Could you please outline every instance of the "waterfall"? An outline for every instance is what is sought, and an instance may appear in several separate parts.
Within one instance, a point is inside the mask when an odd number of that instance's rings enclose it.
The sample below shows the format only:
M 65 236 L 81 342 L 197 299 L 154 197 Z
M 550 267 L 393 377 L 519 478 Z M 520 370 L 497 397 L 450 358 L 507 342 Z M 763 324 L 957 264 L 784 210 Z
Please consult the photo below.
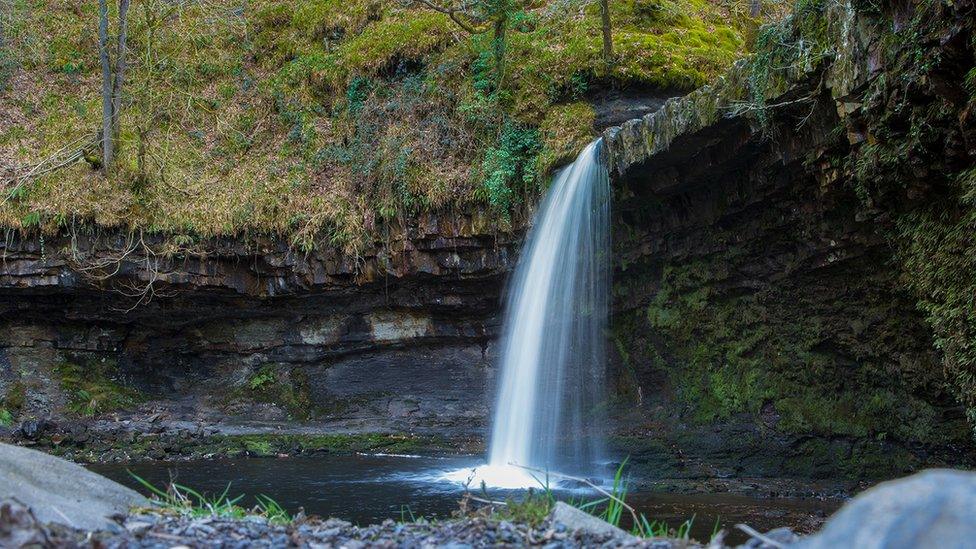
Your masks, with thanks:
M 599 410 L 603 397 L 609 286 L 609 176 L 601 161 L 602 143 L 599 139 L 588 145 L 572 164 L 557 174 L 537 213 L 510 285 L 502 334 L 500 370 L 489 444 L 488 465 L 477 469 L 472 480 L 500 487 L 538 487 L 539 483 L 530 471 L 512 464 L 541 470 L 585 475 L 591 472 L 602 450 L 599 431 L 604 423 Z

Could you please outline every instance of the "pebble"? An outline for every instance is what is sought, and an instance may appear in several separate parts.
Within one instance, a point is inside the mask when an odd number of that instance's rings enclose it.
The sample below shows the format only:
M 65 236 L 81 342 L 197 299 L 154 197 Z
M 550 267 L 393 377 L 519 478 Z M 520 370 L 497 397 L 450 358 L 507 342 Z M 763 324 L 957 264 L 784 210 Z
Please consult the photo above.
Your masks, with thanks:
M 98 532 L 93 534 L 64 527 L 40 524 L 27 513 L 20 513 L 18 521 L 0 516 L 0 546 L 4 546 L 4 535 L 15 536 L 19 539 L 58 539 L 57 547 L 65 549 L 100 547 L 107 549 L 174 549 L 180 547 L 212 547 L 226 549 L 297 547 L 310 549 L 423 548 L 476 549 L 501 546 L 514 547 L 530 546 L 548 549 L 604 547 L 617 549 L 621 546 L 660 549 L 701 549 L 702 545 L 684 540 L 631 538 L 623 543 L 605 535 L 594 535 L 584 530 L 567 531 L 558 524 L 547 521 L 533 527 L 526 524 L 475 517 L 432 522 L 398 523 L 390 520 L 378 525 L 359 527 L 338 519 L 305 518 L 289 525 L 271 524 L 259 517 L 236 520 L 216 518 L 197 518 L 159 514 L 141 514 L 128 517 L 117 532 Z M 779 539 L 788 539 L 793 533 L 783 530 L 769 533 Z
M 153 524 L 149 522 L 137 521 L 127 521 L 125 525 L 125 529 L 130 533 L 136 536 L 142 536 L 152 528 Z

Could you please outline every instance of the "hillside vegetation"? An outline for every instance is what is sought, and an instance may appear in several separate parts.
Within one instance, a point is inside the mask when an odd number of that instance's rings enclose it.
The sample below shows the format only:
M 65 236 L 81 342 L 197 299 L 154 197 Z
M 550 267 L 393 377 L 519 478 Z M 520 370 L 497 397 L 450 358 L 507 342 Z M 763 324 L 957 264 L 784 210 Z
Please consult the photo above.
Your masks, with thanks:
M 268 234 L 283 235 L 304 250 L 324 242 L 352 250 L 368 242 L 378 227 L 433 209 L 463 210 L 487 204 L 502 225 L 545 185 L 551 170 L 568 159 L 593 136 L 593 108 L 585 99 L 595 89 L 635 86 L 688 91 L 708 80 L 746 52 L 744 33 L 754 24 L 742 12 L 746 3 L 693 0 L 611 0 L 615 60 L 609 67 L 603 62 L 599 3 L 576 0 L 512 1 L 502 67 L 496 67 L 492 32 L 469 33 L 443 13 L 390 0 L 135 0 L 128 16 L 129 71 L 124 82 L 117 161 L 109 177 L 102 172 L 96 139 L 101 113 L 96 0 L 0 0 L 0 166 L 4 167 L 0 226 L 49 232 L 72 226 L 120 227 L 168 233 L 191 241 L 212 236 Z M 84 160 L 57 167 L 59 160 L 81 147 Z M 111 33 L 118 25 L 113 11 Z

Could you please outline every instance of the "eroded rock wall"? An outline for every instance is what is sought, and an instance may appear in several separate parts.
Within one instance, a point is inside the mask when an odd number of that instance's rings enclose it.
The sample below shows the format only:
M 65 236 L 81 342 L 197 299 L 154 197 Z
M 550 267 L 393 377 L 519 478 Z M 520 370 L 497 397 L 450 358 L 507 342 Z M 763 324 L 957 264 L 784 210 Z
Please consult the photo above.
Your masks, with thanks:
M 965 84 L 973 66 L 972 3 L 902 2 L 881 8 L 845 2 L 807 2 L 789 21 L 761 32 L 756 56 L 735 66 L 725 78 L 684 98 L 671 100 L 660 111 L 605 133 L 610 163 L 617 170 L 615 324 L 623 422 L 632 426 L 632 434 L 618 441 L 652 472 L 665 476 L 754 475 L 844 476 L 856 479 L 884 477 L 927 466 L 971 464 L 976 457 L 965 405 L 972 400 L 954 365 L 965 362 L 973 315 L 958 308 L 973 271 L 959 237 L 972 207 L 945 198 L 959 195 L 955 181 L 974 166 L 971 123 L 973 99 Z M 942 231 L 927 231 L 916 222 L 919 217 L 944 224 Z M 925 257 L 904 254 L 927 243 Z
M 480 432 L 485 422 L 501 288 L 512 261 L 512 236 L 475 230 L 476 219 L 461 217 L 448 222 L 431 217 L 357 258 L 333 252 L 302 253 L 270 240 L 248 246 L 230 241 L 206 243 L 205 253 L 172 248 L 172 241 L 122 233 L 64 235 L 56 238 L 10 236 L 2 245 L 0 284 L 0 394 L 7 394 L 4 407 L 20 418 L 39 418 L 147 410 L 182 420 L 265 422 L 311 421 L 344 428 L 372 430 L 451 429 Z

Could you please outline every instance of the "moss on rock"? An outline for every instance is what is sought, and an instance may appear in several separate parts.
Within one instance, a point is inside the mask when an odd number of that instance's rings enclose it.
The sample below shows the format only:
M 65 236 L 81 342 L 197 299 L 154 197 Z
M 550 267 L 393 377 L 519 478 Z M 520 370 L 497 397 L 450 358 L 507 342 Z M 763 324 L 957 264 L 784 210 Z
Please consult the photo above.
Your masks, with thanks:
M 66 392 L 68 399 L 68 411 L 83 416 L 93 416 L 103 413 L 132 407 L 145 398 L 140 392 L 121 383 L 118 378 L 118 369 L 114 360 L 103 358 L 99 360 L 93 359 L 82 361 L 63 362 L 55 368 L 55 374 L 62 389 Z
M 973 444 L 950 393 L 976 418 L 973 294 L 973 172 L 972 134 L 973 90 L 965 86 L 976 62 L 973 22 L 965 8 L 950 2 L 916 2 L 910 9 L 801 1 L 792 17 L 759 33 L 756 55 L 734 67 L 714 84 L 670 102 L 660 111 L 605 135 L 614 167 L 623 174 L 636 166 L 654 165 L 660 152 L 681 156 L 674 144 L 701 143 L 717 129 L 749 126 L 748 145 L 721 143 L 700 154 L 706 158 L 723 147 L 741 147 L 741 153 L 770 149 L 791 172 L 788 180 L 802 183 L 791 198 L 803 205 L 794 211 L 755 207 L 747 216 L 768 231 L 758 250 L 724 213 L 739 196 L 750 196 L 750 187 L 721 181 L 732 174 L 701 176 L 713 193 L 701 192 L 685 200 L 727 194 L 730 203 L 695 205 L 706 217 L 708 253 L 674 253 L 688 243 L 686 233 L 668 234 L 662 246 L 676 255 L 662 265 L 627 263 L 629 287 L 619 288 L 624 297 L 655 291 L 643 310 L 628 312 L 627 327 L 619 334 L 629 362 L 646 361 L 651 371 L 666 371 L 674 393 L 697 422 L 721 424 L 745 414 L 777 434 L 815 438 L 797 451 L 796 470 L 810 471 L 834 459 L 850 475 L 882 474 L 887 454 L 895 473 L 915 467 L 933 456 L 917 449 L 937 447 L 966 459 L 959 449 Z M 805 241 L 811 250 L 827 242 L 840 248 L 823 253 L 817 276 L 802 278 L 814 258 L 780 256 Z M 672 220 L 685 212 L 669 186 L 670 209 L 658 207 L 653 190 L 643 189 L 644 209 Z M 875 250 L 857 259 L 842 243 L 857 226 L 854 248 Z M 745 275 L 765 269 L 770 278 L 741 280 Z M 919 328 L 918 317 L 927 319 L 931 332 Z M 823 441 L 839 437 L 846 442 L 837 447 Z M 757 164 L 754 179 L 771 167 Z M 780 223 L 805 212 L 786 227 Z M 623 234 L 641 236 L 632 226 Z M 699 171 L 687 169 L 689 181 Z
M 394 433 L 281 434 L 267 433 L 201 436 L 194 433 L 172 432 L 160 434 L 143 433 L 112 440 L 105 437 L 77 442 L 63 436 L 39 441 L 48 452 L 80 462 L 99 462 L 150 459 L 180 460 L 185 459 L 205 459 L 227 457 L 266 457 L 325 454 L 380 453 L 412 454 L 421 452 L 427 455 L 469 453 L 481 450 L 480 445 L 472 441 L 446 438 L 434 435 L 421 435 Z

